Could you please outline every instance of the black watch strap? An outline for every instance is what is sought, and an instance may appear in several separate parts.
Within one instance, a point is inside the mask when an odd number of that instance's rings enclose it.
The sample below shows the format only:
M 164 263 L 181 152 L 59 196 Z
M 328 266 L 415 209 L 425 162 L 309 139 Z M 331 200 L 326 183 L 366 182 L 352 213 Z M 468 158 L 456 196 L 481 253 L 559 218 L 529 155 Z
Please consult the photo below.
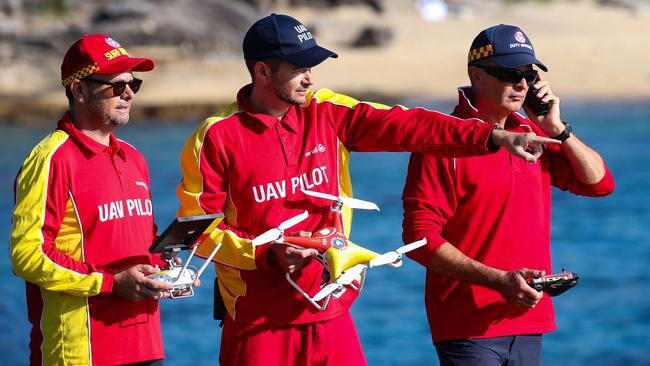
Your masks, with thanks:
M 494 143 L 493 139 L 492 134 L 491 134 L 489 139 L 487 145 L 489 151 L 494 152 L 499 150 L 500 146 Z M 493 130 L 504 130 L 500 125 L 496 124 L 495 124 L 493 128 Z
M 563 142 L 570 137 L 571 134 L 573 130 L 572 131 L 572 127 L 570 124 L 563 121 L 562 122 L 565 127 L 564 131 L 558 135 L 552 138 L 560 141 Z

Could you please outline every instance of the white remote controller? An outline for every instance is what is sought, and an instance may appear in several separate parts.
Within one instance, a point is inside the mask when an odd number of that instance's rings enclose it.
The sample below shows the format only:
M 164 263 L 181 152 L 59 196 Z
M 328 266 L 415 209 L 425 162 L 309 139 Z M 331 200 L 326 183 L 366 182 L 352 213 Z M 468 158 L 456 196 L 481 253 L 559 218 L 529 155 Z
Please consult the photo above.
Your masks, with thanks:
M 194 247 L 184 267 L 176 266 L 173 263 L 173 259 L 169 261 L 171 268 L 147 276 L 147 278 L 161 281 L 172 285 L 173 289 L 169 291 L 171 298 L 175 298 L 190 297 L 194 295 L 193 284 L 199 278 L 219 249 L 222 245 L 220 242 L 214 249 L 197 272 L 193 267 L 189 268 L 188 266 L 198 247 L 199 246 Z
M 174 267 L 167 270 L 163 270 L 157 273 L 146 276 L 148 278 L 164 282 L 173 286 L 173 290 L 170 291 L 172 297 L 179 297 L 192 296 L 193 283 L 196 277 L 196 271 L 190 268 L 186 268 L 183 272 L 183 267 Z M 190 290 L 190 294 L 182 296 L 177 296 L 188 290 Z

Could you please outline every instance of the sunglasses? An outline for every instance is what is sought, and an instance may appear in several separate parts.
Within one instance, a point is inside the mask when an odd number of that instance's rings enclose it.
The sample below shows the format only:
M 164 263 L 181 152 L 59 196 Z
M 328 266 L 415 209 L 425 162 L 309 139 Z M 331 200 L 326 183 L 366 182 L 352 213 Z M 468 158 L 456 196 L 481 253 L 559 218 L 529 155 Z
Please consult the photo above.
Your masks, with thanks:
M 114 96 L 120 96 L 125 92 L 127 84 L 134 94 L 138 92 L 141 85 L 143 81 L 141 79 L 135 78 L 128 82 L 123 81 L 111 82 L 97 79 L 90 77 L 86 77 L 81 80 L 85 81 L 92 82 L 100 84 L 112 86 Z
M 522 78 L 526 80 L 527 85 L 531 85 L 537 80 L 538 76 L 538 70 L 524 70 L 512 69 L 497 67 L 486 65 L 473 65 L 482 69 L 487 73 L 492 76 L 501 81 L 509 83 L 516 84 L 520 82 Z

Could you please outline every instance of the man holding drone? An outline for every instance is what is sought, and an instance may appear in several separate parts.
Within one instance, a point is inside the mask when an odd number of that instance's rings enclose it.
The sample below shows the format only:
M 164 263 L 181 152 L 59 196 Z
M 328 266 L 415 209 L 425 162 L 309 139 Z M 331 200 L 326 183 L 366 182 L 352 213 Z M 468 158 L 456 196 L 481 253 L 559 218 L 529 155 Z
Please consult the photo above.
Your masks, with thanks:
M 535 161 L 541 152 L 541 144 L 556 142 L 533 134 L 518 134 L 499 130 L 477 119 L 464 120 L 424 109 L 407 110 L 399 106 L 391 108 L 373 103 L 361 102 L 325 89 L 314 92 L 308 89 L 314 84 L 311 68 L 336 54 L 319 46 L 305 26 L 290 16 L 273 14 L 258 21 L 248 31 L 243 41 L 244 55 L 253 82 L 240 90 L 235 103 L 204 121 L 187 140 L 181 156 L 182 180 L 177 191 L 181 205 L 178 214 L 182 216 L 222 212 L 226 218 L 198 250 L 205 257 L 218 242 L 223 244 L 214 260 L 226 310 L 219 362 L 224 365 L 282 365 L 291 364 L 362 365 L 367 364 L 349 311 L 357 292 L 348 291 L 321 312 L 311 305 L 286 281 L 285 274 L 290 273 L 293 281 L 310 295 L 320 291 L 323 278 L 323 265 L 312 259 L 319 251 L 278 244 L 253 246 L 252 239 L 306 209 L 310 216 L 292 228 L 297 231 L 312 232 L 332 224 L 330 202 L 320 198 L 309 198 L 302 191 L 306 189 L 346 197 L 352 196 L 348 164 L 350 151 L 414 151 L 446 157 L 484 155 L 496 151 L 499 145 L 527 161 Z M 349 235 L 351 223 L 350 208 L 343 207 L 342 219 L 345 236 Z

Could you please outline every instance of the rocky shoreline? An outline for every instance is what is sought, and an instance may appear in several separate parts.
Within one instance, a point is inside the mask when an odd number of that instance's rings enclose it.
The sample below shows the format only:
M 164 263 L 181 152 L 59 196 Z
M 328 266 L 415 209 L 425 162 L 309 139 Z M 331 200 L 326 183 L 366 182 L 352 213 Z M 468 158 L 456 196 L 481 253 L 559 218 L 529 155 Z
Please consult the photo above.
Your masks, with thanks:
M 307 24 L 321 44 L 339 53 L 340 57 L 315 67 L 316 87 L 327 87 L 359 98 L 392 103 L 415 98 L 421 100 L 455 100 L 455 88 L 466 83 L 465 60 L 468 44 L 479 30 L 497 23 L 518 24 L 531 37 L 539 58 L 550 68 L 547 78 L 556 94 L 563 98 L 592 100 L 631 100 L 650 101 L 650 53 L 645 46 L 650 29 L 650 2 L 637 0 L 635 8 L 603 6 L 596 0 L 554 1 L 447 1 L 468 7 L 455 10 L 439 21 L 427 21 L 414 5 L 416 0 L 336 1 L 340 6 L 328 6 L 326 0 L 300 5 L 298 0 L 262 1 L 194 0 L 190 3 L 167 0 L 140 0 L 104 2 L 97 0 L 60 0 L 51 2 L 67 4 L 67 12 L 42 14 L 32 8 L 43 0 L 9 0 L 9 3 L 22 3 L 22 13 L 11 17 L 0 11 L 0 122 L 45 122 L 57 119 L 67 107 L 59 78 L 60 60 L 68 46 L 82 33 L 107 33 L 123 43 L 132 55 L 152 57 L 158 62 L 155 71 L 141 75 L 145 81 L 132 110 L 133 119 L 152 121 L 200 120 L 232 102 L 238 89 L 249 81 L 240 50 L 244 31 L 272 5 L 274 11 L 293 15 Z M 383 4 L 380 8 L 372 7 L 371 3 Z M 22 21 L 12 22 L 17 16 Z

